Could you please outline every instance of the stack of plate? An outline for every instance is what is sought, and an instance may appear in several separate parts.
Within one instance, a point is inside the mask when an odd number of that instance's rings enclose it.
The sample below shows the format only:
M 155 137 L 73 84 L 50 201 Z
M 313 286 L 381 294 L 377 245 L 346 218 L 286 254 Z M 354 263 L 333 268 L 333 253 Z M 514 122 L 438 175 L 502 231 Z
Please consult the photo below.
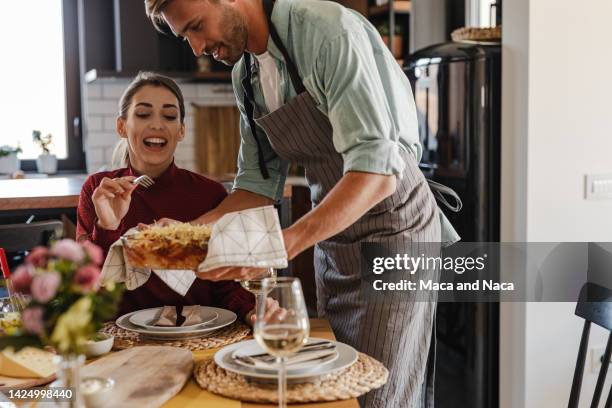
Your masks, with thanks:
M 309 338 L 304 349 L 290 357 L 286 366 L 287 374 L 287 380 L 294 383 L 314 381 L 321 376 L 335 373 L 348 367 L 355 363 L 359 357 L 356 350 L 350 346 L 343 343 L 317 338 Z M 226 346 L 217 352 L 214 357 L 216 364 L 227 371 L 233 372 L 251 379 L 262 380 L 276 380 L 278 376 L 277 366 L 272 363 L 266 364 L 261 357 L 252 358 L 249 356 L 258 356 L 266 352 L 255 340 L 248 340 Z M 270 362 L 271 358 L 262 357 L 266 361 Z
M 231 311 L 219 308 L 205 306 L 201 306 L 200 310 L 202 322 L 194 325 L 188 326 L 171 327 L 163 326 L 154 326 L 153 322 L 157 320 L 162 308 L 153 308 L 136 311 L 123 315 L 116 320 L 116 325 L 120 328 L 138 333 L 142 336 L 149 338 L 165 340 L 172 340 L 196 338 L 210 336 L 220 329 L 233 323 L 237 319 L 237 315 Z

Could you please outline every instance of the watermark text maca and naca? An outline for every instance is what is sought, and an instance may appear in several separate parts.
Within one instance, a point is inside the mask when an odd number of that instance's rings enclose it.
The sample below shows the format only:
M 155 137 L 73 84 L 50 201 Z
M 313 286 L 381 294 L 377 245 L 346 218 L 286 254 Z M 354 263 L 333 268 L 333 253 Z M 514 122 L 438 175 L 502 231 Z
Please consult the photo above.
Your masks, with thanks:
M 397 254 L 393 257 L 374 257 L 372 261 L 372 274 L 379 275 L 391 271 L 404 271 L 413 276 L 420 271 L 438 271 L 446 273 L 454 273 L 460 275 L 471 272 L 477 273 L 485 270 L 488 257 L 487 252 L 480 256 L 460 256 L 456 257 L 448 256 L 426 256 L 422 254 L 416 257 L 405 253 Z M 430 277 L 426 279 L 419 279 L 415 280 L 403 279 L 391 282 L 386 282 L 382 279 L 374 279 L 373 284 L 374 290 L 445 291 L 478 291 L 482 290 L 495 291 L 511 291 L 515 290 L 513 282 L 500 282 L 493 279 L 478 279 L 457 282 L 443 281 Z
M 458 243 L 442 250 L 438 244 L 414 243 L 405 245 L 378 243 L 362 243 L 361 274 L 365 296 L 383 292 L 401 293 L 418 292 L 423 300 L 429 301 L 433 292 L 439 302 L 496 302 L 500 301 L 535 302 L 575 302 L 583 285 L 589 281 L 612 289 L 612 243 L 561 243 Z

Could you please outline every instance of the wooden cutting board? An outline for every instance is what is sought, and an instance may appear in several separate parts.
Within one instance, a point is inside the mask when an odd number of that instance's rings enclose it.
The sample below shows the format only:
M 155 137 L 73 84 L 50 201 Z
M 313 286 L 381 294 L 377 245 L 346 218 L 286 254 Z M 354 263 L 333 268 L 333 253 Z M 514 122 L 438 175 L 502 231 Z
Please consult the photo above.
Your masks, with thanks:
M 118 407 L 158 407 L 178 393 L 183 387 L 192 374 L 193 368 L 193 356 L 189 350 L 166 346 L 140 346 L 114 353 L 93 362 L 84 367 L 82 376 L 110 377 L 115 380 L 115 386 L 107 406 Z
M 45 385 L 55 380 L 56 378 L 55 374 L 45 378 L 16 378 L 12 377 L 0 376 L 0 392 L 1 392 L 9 388 L 28 388 Z

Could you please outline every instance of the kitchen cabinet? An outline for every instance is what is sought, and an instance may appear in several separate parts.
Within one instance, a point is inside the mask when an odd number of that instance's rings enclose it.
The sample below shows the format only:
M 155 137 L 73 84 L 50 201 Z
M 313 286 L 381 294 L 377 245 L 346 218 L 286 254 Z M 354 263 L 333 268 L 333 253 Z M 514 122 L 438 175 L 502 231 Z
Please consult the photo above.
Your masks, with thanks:
M 211 60 L 211 73 L 198 72 L 198 62 L 188 44 L 169 33 L 165 34 L 157 32 L 145 14 L 143 1 L 125 0 L 79 0 L 79 45 L 81 53 L 81 76 L 87 82 L 106 77 L 131 77 L 141 70 L 151 70 L 182 78 L 190 77 L 194 81 L 216 81 L 227 82 L 231 80 L 229 67 Z

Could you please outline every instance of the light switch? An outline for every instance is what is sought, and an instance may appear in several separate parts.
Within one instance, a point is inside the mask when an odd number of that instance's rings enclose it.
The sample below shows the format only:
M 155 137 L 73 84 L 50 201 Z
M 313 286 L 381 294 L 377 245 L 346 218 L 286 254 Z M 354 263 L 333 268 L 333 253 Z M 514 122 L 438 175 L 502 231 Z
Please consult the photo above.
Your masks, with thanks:
M 585 199 L 612 199 L 612 174 L 601 174 L 599 175 L 586 175 L 585 180 Z

